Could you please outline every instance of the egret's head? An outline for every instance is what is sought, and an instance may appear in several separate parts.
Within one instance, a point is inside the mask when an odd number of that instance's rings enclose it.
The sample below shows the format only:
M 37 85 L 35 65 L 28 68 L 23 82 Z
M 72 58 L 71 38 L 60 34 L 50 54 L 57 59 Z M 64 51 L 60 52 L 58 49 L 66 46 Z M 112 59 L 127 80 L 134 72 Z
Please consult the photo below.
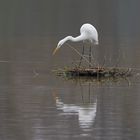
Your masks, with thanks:
M 64 39 L 62 40 L 60 40 L 57 45 L 57 46 L 53 52 L 53 55 L 57 52 L 64 43 L 65 42 Z
M 58 50 L 66 41 L 71 40 L 72 40 L 72 36 L 68 36 L 58 42 L 57 46 L 53 52 L 53 56 Z
M 53 55 L 55 55 L 55 53 L 59 50 L 62 45 L 62 43 L 60 41 L 57 45 L 57 46 L 53 52 Z
M 61 46 L 57 45 L 57 46 L 53 52 L 53 55 L 55 55 L 55 54 L 59 49 Z

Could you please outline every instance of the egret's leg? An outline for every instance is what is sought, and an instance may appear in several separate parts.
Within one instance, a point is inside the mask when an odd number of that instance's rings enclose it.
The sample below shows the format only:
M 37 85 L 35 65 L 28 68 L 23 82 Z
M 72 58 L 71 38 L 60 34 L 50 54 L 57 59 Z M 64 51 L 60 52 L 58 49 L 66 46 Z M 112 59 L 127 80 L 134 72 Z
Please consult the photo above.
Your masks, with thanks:
M 91 67 L 92 63 L 91 65 L 92 53 L 92 46 L 90 44 L 89 53 L 89 67 Z
M 84 51 L 84 46 L 83 44 L 82 53 L 82 54 L 80 58 L 79 67 L 80 67 L 83 59 Z

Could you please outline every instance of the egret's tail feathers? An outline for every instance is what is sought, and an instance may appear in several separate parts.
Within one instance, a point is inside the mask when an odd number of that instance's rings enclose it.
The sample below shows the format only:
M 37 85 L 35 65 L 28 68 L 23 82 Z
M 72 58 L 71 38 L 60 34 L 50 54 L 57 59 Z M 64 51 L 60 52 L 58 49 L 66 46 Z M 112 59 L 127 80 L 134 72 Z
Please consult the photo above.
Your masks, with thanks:
M 96 40 L 95 45 L 98 45 L 99 43 L 99 41 L 97 41 Z

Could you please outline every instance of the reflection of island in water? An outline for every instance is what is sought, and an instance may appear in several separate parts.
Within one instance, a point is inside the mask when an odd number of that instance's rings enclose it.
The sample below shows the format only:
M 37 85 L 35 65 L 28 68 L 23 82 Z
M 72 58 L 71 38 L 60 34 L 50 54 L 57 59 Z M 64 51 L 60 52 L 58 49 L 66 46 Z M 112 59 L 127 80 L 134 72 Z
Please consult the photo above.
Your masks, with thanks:
M 57 110 L 63 111 L 64 115 L 77 115 L 78 117 L 79 125 L 83 130 L 87 130 L 91 128 L 91 126 L 93 126 L 95 120 L 97 107 L 97 99 L 94 99 L 94 102 L 93 100 L 91 104 L 91 102 L 78 104 L 67 104 L 62 101 L 63 100 L 58 97 L 55 97 L 56 101 L 56 104 Z M 83 98 L 82 96 L 82 100 L 84 100 Z M 90 84 L 89 87 L 90 89 Z M 87 94 L 89 93 L 84 93 Z M 90 92 L 90 90 L 88 91 Z M 90 95 L 90 93 L 88 94 Z
M 115 85 L 119 85 L 123 83 L 126 85 L 131 85 L 131 81 L 130 77 L 125 77 L 127 78 L 123 77 L 108 77 L 110 78 L 106 77 L 95 78 L 91 77 L 70 77 L 65 79 L 76 83 L 88 84 L 91 83 L 93 85 L 110 85 L 114 84 Z

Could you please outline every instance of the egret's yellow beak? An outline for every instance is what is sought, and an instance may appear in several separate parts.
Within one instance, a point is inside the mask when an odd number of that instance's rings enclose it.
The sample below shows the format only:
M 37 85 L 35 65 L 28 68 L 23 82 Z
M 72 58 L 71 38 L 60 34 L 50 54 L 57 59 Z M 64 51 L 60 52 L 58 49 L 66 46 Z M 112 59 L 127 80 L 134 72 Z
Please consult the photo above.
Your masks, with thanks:
M 53 52 L 53 55 L 55 55 L 55 54 L 58 50 L 59 48 L 57 46 Z

